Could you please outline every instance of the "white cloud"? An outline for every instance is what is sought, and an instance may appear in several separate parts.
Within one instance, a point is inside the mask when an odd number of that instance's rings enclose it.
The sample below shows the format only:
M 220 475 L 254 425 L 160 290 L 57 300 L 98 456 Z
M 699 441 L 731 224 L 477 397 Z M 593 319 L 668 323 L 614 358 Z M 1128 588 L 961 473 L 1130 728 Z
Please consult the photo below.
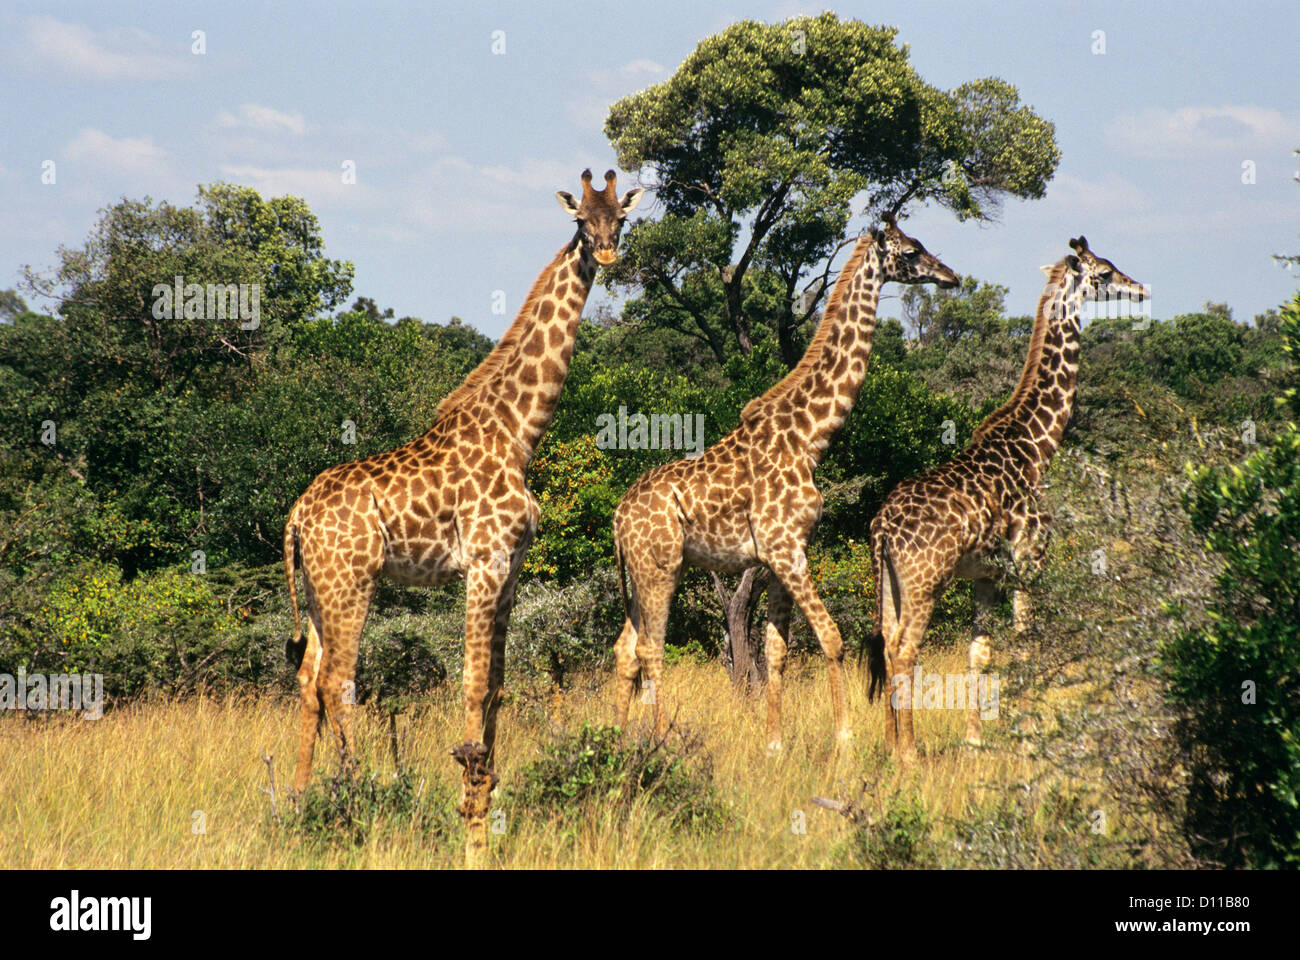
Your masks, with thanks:
M 241 106 L 237 115 L 224 110 L 219 113 L 216 121 L 219 126 L 230 128 L 246 128 L 269 133 L 280 133 L 285 132 L 301 137 L 307 130 L 307 126 L 299 113 L 285 113 L 266 106 L 248 103 Z
M 342 168 L 332 170 L 315 167 L 267 167 L 251 165 L 221 165 L 220 170 L 223 178 L 257 189 L 264 197 L 292 195 L 306 199 L 310 207 L 322 199 L 341 200 L 360 200 L 363 193 L 367 193 L 360 182 L 347 184 L 342 179 Z
M 1117 146 L 1141 157 L 1157 157 L 1232 151 L 1240 154 L 1246 151 L 1289 149 L 1300 144 L 1300 122 L 1275 109 L 1244 104 L 1217 106 L 1185 106 L 1174 110 L 1154 109 L 1118 116 L 1106 129 L 1107 137 Z
M 83 129 L 64 149 L 64 156 L 77 164 L 109 173 L 124 174 L 155 173 L 164 164 L 167 154 L 165 149 L 155 144 L 152 137 L 130 138 L 114 138 L 100 130 L 88 127 Z
M 26 33 L 26 54 L 34 66 L 42 70 L 52 69 L 83 78 L 100 81 L 173 79 L 191 73 L 194 67 L 184 54 L 170 51 L 155 37 L 138 29 L 128 28 L 95 31 L 83 25 L 63 22 L 47 16 L 35 16 L 28 19 Z

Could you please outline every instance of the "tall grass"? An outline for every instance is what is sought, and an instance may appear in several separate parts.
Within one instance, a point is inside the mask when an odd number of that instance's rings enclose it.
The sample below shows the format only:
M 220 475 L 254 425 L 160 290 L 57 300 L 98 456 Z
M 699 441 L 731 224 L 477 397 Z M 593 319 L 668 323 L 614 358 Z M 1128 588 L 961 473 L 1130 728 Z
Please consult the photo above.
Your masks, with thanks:
M 498 766 L 503 781 L 496 797 L 503 831 L 492 836 L 493 858 L 505 868 L 798 868 L 961 864 L 969 825 L 1005 815 L 1005 786 L 1030 778 L 1030 761 L 994 720 L 988 746 L 976 752 L 961 745 L 965 722 L 959 711 L 918 711 L 915 725 L 924 756 L 914 769 L 897 769 L 883 752 L 883 705 L 866 703 L 864 670 L 850 669 L 849 697 L 858 732 L 850 749 L 834 755 L 824 664 L 813 657 L 791 665 L 786 700 L 786 750 L 774 759 L 764 755 L 762 700 L 736 693 L 717 664 L 678 663 L 665 677 L 677 738 L 690 737 L 707 756 L 717 800 L 728 812 L 711 830 L 681 829 L 660 804 L 637 802 L 603 814 L 599 803 L 562 830 L 551 813 L 508 801 L 507 791 L 557 742 L 577 734 L 583 724 L 607 724 L 613 719 L 604 677 L 584 677 L 560 704 L 540 690 L 521 689 L 503 706 Z M 447 753 L 461 733 L 461 705 L 454 689 L 445 689 L 397 720 L 397 768 L 387 714 L 362 707 L 356 716 L 361 774 L 379 783 L 419 784 L 418 817 L 407 796 L 363 832 L 304 827 L 284 791 L 291 778 L 297 703 L 278 697 L 158 700 L 111 712 L 98 721 L 58 717 L 34 720 L 12 715 L 0 719 L 0 784 L 0 856 L 9 866 L 38 868 L 459 867 L 464 843 L 454 811 L 459 789 L 458 770 Z M 866 812 L 858 823 L 815 805 L 813 796 L 850 799 Z M 1031 836 L 1067 830 L 1085 840 L 1087 821 L 1055 822 L 1047 810 L 1045 823 L 1023 825 Z M 323 791 L 338 768 L 327 739 L 319 747 L 313 783 Z M 929 657 L 926 669 L 960 672 L 962 652 L 948 650 Z M 263 752 L 274 757 L 276 819 Z M 911 832 L 901 843 L 897 835 L 899 821 Z M 637 707 L 632 723 L 644 722 L 645 707 Z

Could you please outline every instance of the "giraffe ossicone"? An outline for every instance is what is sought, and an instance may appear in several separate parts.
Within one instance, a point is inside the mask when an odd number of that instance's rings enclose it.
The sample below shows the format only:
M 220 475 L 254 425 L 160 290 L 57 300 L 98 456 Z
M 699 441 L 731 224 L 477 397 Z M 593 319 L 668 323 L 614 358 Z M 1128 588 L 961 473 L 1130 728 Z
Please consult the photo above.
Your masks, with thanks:
M 487 818 L 496 775 L 491 771 L 504 674 L 506 632 L 523 557 L 535 534 L 539 508 L 525 481 L 525 470 L 553 416 L 567 373 L 580 317 L 599 265 L 613 263 L 623 222 L 642 197 L 641 188 L 617 196 L 615 171 L 606 172 L 604 189 L 594 190 L 590 170 L 583 172 L 581 201 L 561 190 L 556 198 L 577 223 L 575 234 L 539 275 L 520 311 L 495 348 L 437 408 L 432 426 L 421 436 L 394 450 L 327 469 L 315 478 L 290 511 L 284 532 L 284 562 L 296 630 L 286 652 L 297 667 L 301 716 L 294 788 L 301 792 L 309 783 L 315 741 L 322 718 L 327 718 L 345 764 L 354 752 L 351 699 L 343 691 L 354 680 L 360 636 L 379 578 L 430 588 L 462 577 L 466 582 L 465 666 L 465 742 L 451 753 L 463 769 L 462 815 L 466 823 L 466 858 L 471 866 L 483 863 L 487 850 Z M 300 625 L 295 571 L 301 567 L 307 624 L 305 639 Z

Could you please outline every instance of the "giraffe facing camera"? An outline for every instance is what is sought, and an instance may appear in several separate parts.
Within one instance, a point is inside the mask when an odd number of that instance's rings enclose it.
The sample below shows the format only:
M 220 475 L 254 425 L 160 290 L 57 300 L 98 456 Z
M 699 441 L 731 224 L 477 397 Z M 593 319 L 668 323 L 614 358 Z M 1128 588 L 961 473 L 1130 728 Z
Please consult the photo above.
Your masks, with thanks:
M 464 685 L 466 741 L 452 753 L 464 769 L 461 813 L 466 822 L 468 865 L 480 865 L 488 850 L 486 821 L 496 777 L 491 771 L 504 674 L 506 632 L 523 558 L 537 530 L 539 507 L 526 483 L 525 472 L 555 412 L 568 370 L 581 315 L 599 265 L 614 263 L 620 228 L 644 192 L 636 188 L 618 199 L 615 172 L 606 173 L 604 190 L 593 190 L 590 170 L 583 172 L 581 202 L 562 191 L 556 196 L 578 224 L 575 234 L 537 277 L 520 311 L 495 348 L 437 408 L 432 426 L 422 435 L 397 449 L 324 470 L 292 506 L 284 531 L 284 562 L 296 630 L 286 649 L 296 667 L 301 701 L 301 719 L 294 788 L 301 792 L 309 783 L 315 742 L 322 719 L 327 716 L 345 765 L 353 753 L 352 696 L 360 636 L 379 578 L 429 588 L 463 577 L 466 582 Z M 307 627 L 305 639 L 300 627 L 295 568 L 302 571 Z

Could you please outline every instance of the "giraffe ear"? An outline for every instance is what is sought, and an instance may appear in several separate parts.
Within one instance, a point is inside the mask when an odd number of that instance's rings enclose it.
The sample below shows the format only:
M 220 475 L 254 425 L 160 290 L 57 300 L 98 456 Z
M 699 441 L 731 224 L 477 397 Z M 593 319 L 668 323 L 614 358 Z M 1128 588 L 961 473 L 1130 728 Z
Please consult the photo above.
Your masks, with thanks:
M 567 213 L 576 219 L 579 214 L 579 205 L 573 196 L 569 193 L 565 191 L 557 191 L 555 195 L 562 208 Z
M 1054 268 L 1054 264 L 1046 264 L 1048 265 L 1043 265 L 1039 268 L 1041 272 L 1050 277 L 1051 274 Z
M 621 215 L 625 217 L 638 205 L 644 193 L 644 188 L 635 188 L 627 192 L 622 199 L 620 206 Z

